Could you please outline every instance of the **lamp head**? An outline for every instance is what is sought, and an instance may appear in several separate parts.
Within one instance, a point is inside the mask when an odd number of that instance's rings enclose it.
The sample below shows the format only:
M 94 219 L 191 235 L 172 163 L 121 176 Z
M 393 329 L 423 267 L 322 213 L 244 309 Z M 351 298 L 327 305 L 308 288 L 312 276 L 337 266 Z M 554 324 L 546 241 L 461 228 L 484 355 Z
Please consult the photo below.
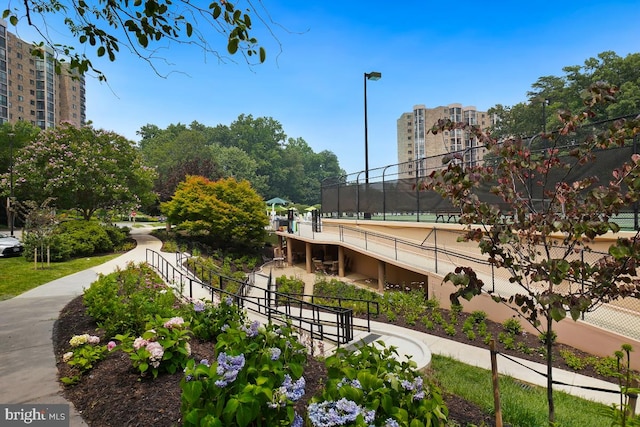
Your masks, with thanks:
M 379 72 L 377 72 L 373 71 L 375 72 L 365 73 L 365 77 L 369 80 L 375 81 L 380 79 L 381 77 L 381 73 Z

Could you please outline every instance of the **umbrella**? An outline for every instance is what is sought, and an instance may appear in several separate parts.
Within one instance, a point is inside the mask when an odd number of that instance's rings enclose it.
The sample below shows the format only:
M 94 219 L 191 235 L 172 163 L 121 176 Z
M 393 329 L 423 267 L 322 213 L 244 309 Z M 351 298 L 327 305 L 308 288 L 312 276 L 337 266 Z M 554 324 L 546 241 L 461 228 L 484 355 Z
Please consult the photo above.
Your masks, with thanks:
M 310 211 L 317 210 L 317 208 L 313 206 L 311 206 L 307 208 L 306 207 L 305 211 Z
M 281 198 L 277 197 L 275 197 L 265 202 L 266 204 L 273 205 L 277 204 L 284 205 L 288 204 L 289 202 Z

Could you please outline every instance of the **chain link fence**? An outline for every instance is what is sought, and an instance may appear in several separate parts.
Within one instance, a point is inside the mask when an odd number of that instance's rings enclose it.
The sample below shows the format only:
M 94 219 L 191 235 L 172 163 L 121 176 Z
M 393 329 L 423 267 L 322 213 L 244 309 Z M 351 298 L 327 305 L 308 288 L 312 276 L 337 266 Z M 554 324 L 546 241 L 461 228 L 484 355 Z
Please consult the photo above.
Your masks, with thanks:
M 457 222 L 459 211 L 434 191 L 421 190 L 421 180 L 435 170 L 442 168 L 447 154 L 369 170 L 367 179 L 364 171 L 327 179 L 321 184 L 322 217 L 427 222 Z M 472 243 L 464 246 L 447 243 L 457 240 L 460 232 L 436 229 L 421 243 L 400 240 L 386 241 L 386 237 L 360 231 L 344 229 L 340 232 L 343 239 L 363 241 L 368 250 L 375 249 L 375 244 L 394 245 L 396 260 L 411 263 L 419 263 L 438 273 L 446 274 L 458 266 L 472 267 L 484 282 L 486 289 L 506 298 L 512 295 L 526 291 L 510 281 L 511 275 L 507 270 L 494 268 Z M 545 205 L 545 189 L 551 188 L 559 181 L 571 182 L 595 175 L 601 184 L 612 180 L 612 172 L 639 151 L 638 144 L 638 135 L 619 147 L 594 152 L 595 160 L 588 165 L 566 171 L 554 172 L 548 176 L 546 188 L 530 182 L 523 189 L 543 209 Z M 640 341 L 640 299 L 625 298 L 598 306 L 583 315 L 583 321 Z M 538 135 L 526 140 L 536 155 L 543 155 L 551 144 L 566 152 L 573 149 L 577 143 L 595 138 L 595 134 L 606 132 L 615 122 L 611 120 L 584 126 L 567 135 L 554 135 L 548 138 Z M 640 230 L 638 203 L 624 207 L 613 220 L 624 230 Z M 494 204 L 509 215 L 511 207 L 489 191 L 490 185 L 485 185 L 476 191 L 480 199 Z M 481 158 L 478 146 L 457 153 L 460 161 L 472 164 L 495 161 L 488 157 Z M 580 251 L 570 256 L 579 257 L 588 264 L 593 264 L 608 254 L 595 251 Z M 585 285 L 581 283 L 560 284 L 560 291 L 569 292 Z M 551 257 L 562 258 L 566 248 L 554 245 Z M 446 233 L 457 234 L 454 239 Z M 571 157 L 566 156 L 565 160 L 570 161 Z

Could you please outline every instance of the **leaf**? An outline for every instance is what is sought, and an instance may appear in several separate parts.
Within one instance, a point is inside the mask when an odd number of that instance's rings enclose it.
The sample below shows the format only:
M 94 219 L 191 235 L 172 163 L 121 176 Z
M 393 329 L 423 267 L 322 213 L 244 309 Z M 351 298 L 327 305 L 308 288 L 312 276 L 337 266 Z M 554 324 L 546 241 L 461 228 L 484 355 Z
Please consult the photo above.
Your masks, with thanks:
M 237 52 L 238 48 L 239 40 L 236 38 L 234 38 L 229 40 L 228 47 L 227 46 L 228 51 L 230 54 L 234 54 Z
M 550 313 L 551 318 L 555 321 L 558 322 L 562 320 L 566 317 L 566 310 L 561 306 L 555 306 L 551 308 Z
M 182 393 L 183 398 L 187 400 L 191 404 L 195 404 L 201 396 L 203 388 L 203 383 L 200 381 L 188 381 L 183 387 L 183 395 Z

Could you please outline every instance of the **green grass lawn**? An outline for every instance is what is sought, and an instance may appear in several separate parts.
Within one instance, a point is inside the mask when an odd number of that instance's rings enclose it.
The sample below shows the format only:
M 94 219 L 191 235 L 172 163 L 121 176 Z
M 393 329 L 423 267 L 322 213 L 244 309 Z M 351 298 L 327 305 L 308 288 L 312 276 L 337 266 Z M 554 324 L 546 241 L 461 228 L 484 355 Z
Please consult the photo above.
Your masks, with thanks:
M 49 267 L 40 265 L 38 269 L 34 269 L 34 262 L 27 262 L 24 257 L 0 258 L 0 300 L 4 300 L 9 299 L 41 285 L 62 277 L 99 265 L 119 256 L 121 254 L 110 254 L 110 255 L 86 257 L 59 263 L 51 263 Z
M 431 364 L 431 372 L 444 391 L 457 395 L 475 403 L 489 413 L 493 413 L 494 406 L 491 375 L 490 371 L 467 365 L 446 357 L 434 355 Z M 546 389 L 540 387 L 528 385 L 510 377 L 500 376 L 499 382 L 502 417 L 505 424 L 515 427 L 538 427 L 548 425 L 548 407 L 546 397 Z M 554 391 L 554 397 L 556 417 L 556 425 L 563 427 L 599 427 L 611 425 L 613 421 L 600 413 L 606 406 L 602 404 L 589 401 L 558 391 Z

